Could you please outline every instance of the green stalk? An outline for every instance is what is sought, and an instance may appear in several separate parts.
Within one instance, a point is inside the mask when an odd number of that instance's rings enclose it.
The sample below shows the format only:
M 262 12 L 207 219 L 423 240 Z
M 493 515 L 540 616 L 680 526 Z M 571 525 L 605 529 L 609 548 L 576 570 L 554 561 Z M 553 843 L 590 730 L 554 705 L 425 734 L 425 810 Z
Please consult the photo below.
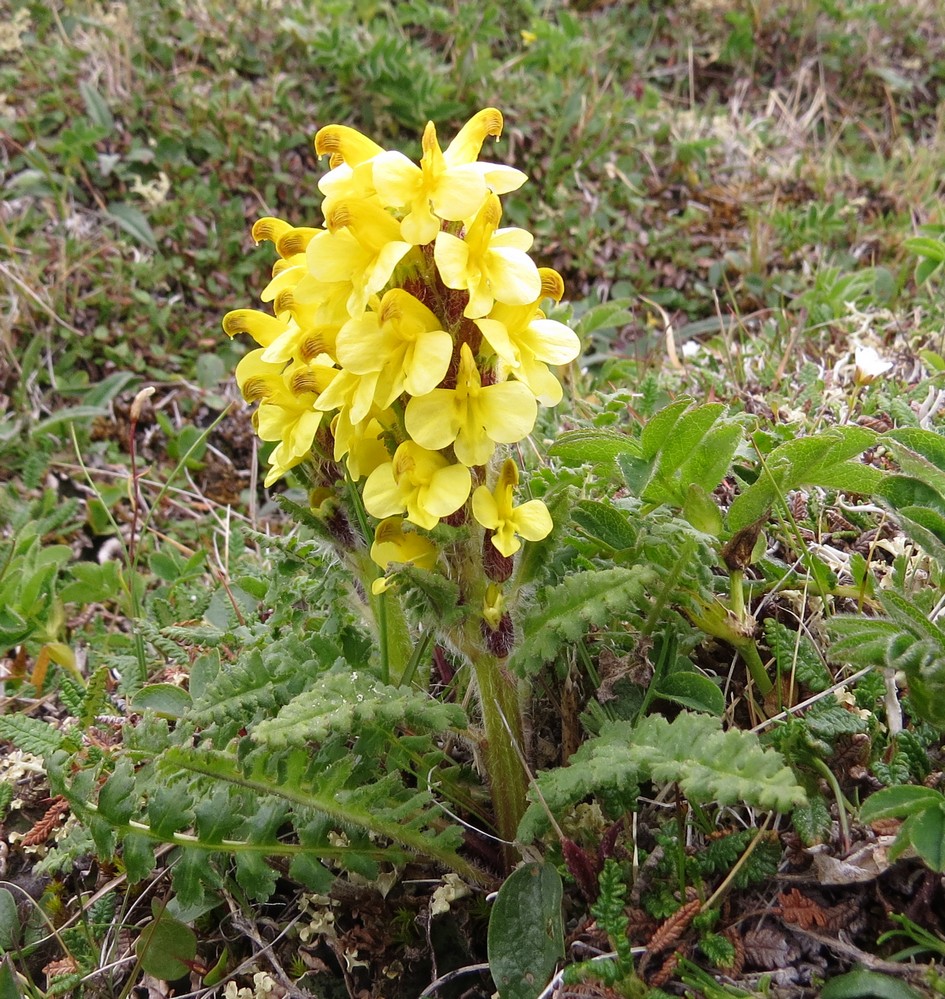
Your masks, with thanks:
M 464 635 L 465 653 L 472 666 L 477 685 L 485 737 L 483 750 L 498 835 L 504 841 L 503 852 L 506 867 L 510 869 L 519 859 L 514 843 L 518 827 L 525 810 L 528 779 L 521 757 L 523 741 L 521 712 L 517 684 L 514 678 L 503 666 L 503 661 L 484 649 L 480 636 L 471 634 L 478 622 L 472 621 L 467 624 Z
M 362 585 L 378 631 L 381 681 L 401 685 L 404 676 L 408 671 L 412 653 L 411 639 L 401 603 L 394 593 L 384 592 L 376 595 L 372 593 L 371 584 L 383 574 L 380 569 L 363 551 L 352 553 L 350 561 Z M 362 535 L 368 545 L 373 534 L 357 485 L 346 471 L 345 476 L 346 491 Z

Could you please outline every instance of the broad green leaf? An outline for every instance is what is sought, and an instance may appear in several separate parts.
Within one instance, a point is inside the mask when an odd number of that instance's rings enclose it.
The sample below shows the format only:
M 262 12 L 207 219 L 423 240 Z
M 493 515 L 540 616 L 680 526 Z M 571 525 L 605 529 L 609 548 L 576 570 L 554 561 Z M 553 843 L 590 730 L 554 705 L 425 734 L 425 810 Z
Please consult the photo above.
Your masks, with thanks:
M 574 466 L 586 464 L 600 464 L 611 461 L 621 454 L 640 455 L 640 445 L 630 437 L 613 431 L 583 429 L 567 432 L 561 435 L 549 449 L 549 456 L 561 458 L 566 464 Z
M 720 716 L 725 713 L 725 698 L 720 688 L 707 677 L 699 673 L 688 671 L 680 671 L 661 678 L 656 687 L 657 696 L 693 710 Z
M 876 442 L 877 434 L 863 427 L 842 426 L 833 428 L 823 433 L 788 441 L 779 445 L 767 456 L 765 464 L 756 481 L 737 497 L 730 508 L 728 520 L 730 529 L 736 531 L 756 522 L 787 491 L 803 486 L 819 486 L 869 494 L 875 493 L 885 474 L 877 469 L 851 460 Z
M 116 224 L 140 243 L 152 250 L 157 251 L 158 245 L 152 229 L 145 215 L 138 209 L 128 204 L 119 202 L 110 204 L 107 209 L 107 214 Z
M 945 495 L 945 439 L 935 432 L 916 427 L 910 427 L 887 432 L 881 439 L 892 453 L 904 473 L 918 479 L 934 489 L 940 494 Z
M 501 999 L 536 999 L 544 990 L 564 952 L 562 907 L 563 888 L 560 876 L 551 864 L 529 863 L 518 869 L 507 878 L 497 895 L 489 921 L 487 947 L 490 970 Z
M 945 800 L 941 800 L 935 805 L 927 808 L 911 817 L 909 832 L 909 840 L 916 851 L 925 863 L 936 872 L 945 874 Z
M 123 836 L 121 854 L 129 884 L 133 885 L 145 879 L 155 867 L 154 843 L 148 836 L 133 832 Z
M 147 807 L 149 824 L 153 832 L 161 839 L 169 840 L 175 832 L 192 823 L 192 800 L 184 787 L 179 784 L 175 785 L 159 784 L 149 798 Z
M 936 509 L 941 513 L 945 513 L 945 499 L 941 493 L 926 482 L 913 476 L 901 475 L 890 475 L 881 484 L 876 494 L 883 498 L 898 511 L 911 507 L 927 507 Z
M 133 796 L 134 784 L 131 761 L 127 756 L 119 760 L 114 771 L 102 787 L 98 799 L 98 813 L 114 825 L 125 825 L 131 816 L 134 802 Z
M 14 950 L 21 934 L 21 926 L 16 903 L 11 892 L 4 888 L 0 887 L 0 954 Z
M 161 915 L 145 927 L 134 946 L 144 972 L 162 981 L 173 981 L 187 975 L 196 956 L 197 942 L 195 932 L 184 924 L 165 915 Z
M 289 870 L 289 876 L 309 890 L 321 894 L 327 894 L 335 881 L 336 875 L 322 864 L 314 857 L 306 853 L 298 854 L 292 859 Z
M 716 403 L 701 406 L 681 415 L 672 427 L 659 449 L 659 458 L 656 469 L 655 477 L 669 482 L 674 480 L 674 473 L 694 456 L 703 444 L 716 422 L 725 412 L 724 405 Z
M 192 699 L 190 694 L 181 687 L 168 683 L 162 683 L 145 686 L 137 692 L 132 700 L 133 707 L 138 711 L 149 709 L 162 717 L 175 719 L 180 718 L 192 707 Z
M 898 785 L 880 790 L 870 795 L 861 807 L 859 816 L 862 823 L 869 824 L 878 820 L 890 818 L 902 818 L 923 810 L 940 805 L 945 801 L 941 793 L 932 789 L 917 785 Z
M 724 525 L 722 514 L 717 503 L 698 482 L 692 482 L 688 488 L 682 510 L 683 515 L 688 522 L 699 531 L 717 538 L 721 535 Z
M 58 410 L 49 417 L 41 421 L 31 429 L 34 435 L 51 431 L 63 425 L 83 420 L 88 420 L 107 415 L 109 408 L 105 405 L 79 405 L 71 407 L 66 407 Z
M 647 423 L 643 429 L 640 440 L 640 457 L 648 461 L 654 459 L 668 441 L 677 423 L 692 403 L 692 399 L 684 396 L 676 400 L 655 414 Z
M 824 984 L 820 993 L 820 999 L 922 999 L 922 994 L 900 979 L 859 968 L 848 973 L 832 979 Z
M 685 490 L 691 484 L 697 484 L 708 493 L 715 489 L 721 482 L 729 470 L 734 454 L 742 440 L 743 434 L 741 426 L 734 422 L 719 420 L 707 432 L 699 445 L 680 467 L 680 484 Z
M 927 237 L 920 236 L 905 240 L 903 245 L 909 251 L 933 261 L 939 262 L 945 262 L 945 242 Z
M 626 513 L 607 503 L 588 500 L 581 500 L 572 511 L 572 520 L 591 537 L 600 542 L 612 551 L 619 551 L 630 548 L 636 543 L 638 532 L 629 521 Z
M 583 339 L 596 330 L 613 328 L 633 321 L 633 316 L 626 308 L 626 300 L 603 303 L 590 309 L 581 316 L 573 326 L 575 332 Z
M 23 993 L 17 981 L 12 968 L 11 960 L 9 956 L 4 957 L 0 953 L 0 999 L 23 999 Z M 0 951 L 4 950 L 2 942 L 0 942 Z

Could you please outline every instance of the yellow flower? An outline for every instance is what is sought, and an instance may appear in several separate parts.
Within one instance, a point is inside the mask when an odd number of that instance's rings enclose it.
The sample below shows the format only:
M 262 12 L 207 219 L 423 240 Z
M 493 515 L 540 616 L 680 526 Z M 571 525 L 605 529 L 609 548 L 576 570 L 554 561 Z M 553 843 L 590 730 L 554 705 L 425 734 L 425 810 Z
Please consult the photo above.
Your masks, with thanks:
M 427 450 L 412 441 L 406 441 L 398 447 L 392 460 L 376 468 L 367 479 L 363 494 L 365 508 L 373 517 L 384 518 L 405 513 L 411 522 L 427 530 L 436 526 L 440 519 L 453 513 L 465 503 L 471 487 L 471 476 L 465 465 L 451 464 L 441 454 Z
M 306 249 L 306 263 L 309 273 L 320 285 L 343 282 L 349 291 L 346 305 L 349 316 L 356 318 L 361 316 L 371 295 L 378 293 L 389 281 L 396 266 L 411 248 L 410 244 L 401 240 L 399 223 L 380 206 L 368 201 L 346 200 L 334 205 L 326 214 L 327 232 L 311 240 Z M 304 300 L 298 290 L 297 297 Z
M 249 333 L 261 347 L 268 347 L 287 331 L 288 323 L 284 318 L 279 318 L 257 310 L 249 309 L 237 309 L 229 312 L 225 315 L 222 323 L 224 331 L 231 338 L 238 334 Z
M 341 330 L 337 339 L 337 360 L 346 370 L 361 376 L 378 374 L 375 402 L 382 408 L 387 408 L 405 391 L 413 396 L 424 395 L 434 389 L 445 376 L 452 356 L 453 345 L 451 336 L 441 329 L 440 321 L 425 305 L 404 290 L 398 288 L 389 290 L 380 302 L 374 300 L 373 309 L 357 319 L 350 319 Z
M 537 405 L 534 397 L 524 384 L 512 381 L 484 386 L 470 348 L 465 342 L 461 347 L 460 361 L 455 389 L 436 389 L 424 396 L 411 398 L 405 410 L 405 424 L 408 434 L 423 447 L 438 450 L 452 444 L 457 458 L 467 466 L 483 465 L 489 460 L 497 443 L 512 443 L 521 440 L 532 431 L 537 413 Z
M 416 533 L 403 531 L 403 519 L 399 517 L 391 517 L 382 521 L 377 527 L 375 533 L 375 540 L 370 549 L 370 557 L 380 568 L 386 571 L 392 563 L 401 564 L 410 564 L 429 571 L 435 566 L 438 555 L 437 548 L 431 540 Z M 391 580 L 383 577 L 374 581 L 371 591 L 376 594 L 385 590 L 389 587 Z
M 327 125 L 317 132 L 314 141 L 316 153 L 319 157 L 329 153 L 330 171 L 318 181 L 318 188 L 326 196 L 322 211 L 326 213 L 331 205 L 345 198 L 367 199 L 374 195 L 372 160 L 385 151 L 378 144 L 353 128 L 342 125 Z
M 533 242 L 532 234 L 520 228 L 497 228 L 501 218 L 501 206 L 496 194 L 490 194 L 468 228 L 464 240 L 444 231 L 437 234 L 434 246 L 434 261 L 444 284 L 449 288 L 468 291 L 470 298 L 463 314 L 468 318 L 475 319 L 487 316 L 496 301 L 511 305 L 525 305 L 534 302 L 541 294 L 542 282 L 536 266 L 527 253 Z
M 336 376 L 331 384 L 320 397 L 317 403 L 318 409 L 325 412 L 337 410 L 345 414 L 352 425 L 358 424 L 370 414 L 374 401 L 379 372 L 372 372 L 362 376 L 347 370 L 336 371 Z
M 557 321 L 547 319 L 539 307 L 541 298 L 550 297 L 558 301 L 563 293 L 563 283 L 559 275 L 549 268 L 539 268 L 542 281 L 542 296 L 528 305 L 513 306 L 497 303 L 487 318 L 477 319 L 476 323 L 488 343 L 513 375 L 530 389 L 544 406 L 553 406 L 560 402 L 563 393 L 560 383 L 547 366 L 569 363 L 579 355 L 581 347 L 579 338 L 569 327 Z
M 514 490 L 519 480 L 518 471 L 514 461 L 508 459 L 503 463 L 494 491 L 490 492 L 486 486 L 480 486 L 473 492 L 472 505 L 474 517 L 479 524 L 493 532 L 492 544 L 503 556 L 510 557 L 522 547 L 518 537 L 531 541 L 539 541 L 552 531 L 553 523 L 546 507 L 540 500 L 532 500 L 518 506 L 513 503 Z
M 440 219 L 459 221 L 475 215 L 491 188 L 498 195 L 518 189 L 527 178 L 525 174 L 512 168 L 495 164 L 475 162 L 486 136 L 500 136 L 503 122 L 501 112 L 488 107 L 473 117 L 444 152 L 440 149 L 434 124 L 428 121 L 422 137 L 423 154 L 419 166 L 397 151 L 382 152 L 372 162 L 374 184 L 381 201 L 389 207 L 408 207 L 409 211 L 400 224 L 403 239 L 413 244 L 426 244 L 433 241 L 440 229 Z
M 390 460 L 390 456 L 382 438 L 384 430 L 378 420 L 371 418 L 362 421 L 356 425 L 352 425 L 344 412 L 340 412 L 333 421 L 331 429 L 335 439 L 335 460 L 340 460 L 346 453 L 348 470 L 353 480 L 357 481 L 369 474 L 376 468 Z
M 501 587 L 494 583 L 490 583 L 487 588 L 484 597 L 482 615 L 489 627 L 494 631 L 498 629 L 505 612 L 505 600 Z

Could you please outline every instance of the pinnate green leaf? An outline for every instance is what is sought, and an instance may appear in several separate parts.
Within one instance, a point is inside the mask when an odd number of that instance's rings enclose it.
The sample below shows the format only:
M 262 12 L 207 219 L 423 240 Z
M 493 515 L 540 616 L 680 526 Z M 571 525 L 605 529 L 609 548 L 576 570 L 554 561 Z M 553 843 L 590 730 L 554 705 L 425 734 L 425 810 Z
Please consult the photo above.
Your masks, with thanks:
M 658 585 L 659 576 L 655 568 L 645 564 L 638 564 L 628 568 L 615 568 L 583 572 L 570 576 L 559 585 L 541 591 L 535 606 L 522 622 L 523 639 L 509 659 L 510 668 L 521 675 L 536 673 L 543 664 L 561 654 L 563 644 L 577 641 L 593 626 L 601 626 L 640 602 L 649 588 Z
M 734 729 L 723 731 L 720 720 L 707 714 L 682 713 L 670 722 L 658 715 L 647 716 L 635 727 L 628 721 L 606 723 L 598 736 L 587 741 L 572 757 L 568 767 L 540 774 L 536 780 L 544 802 L 555 813 L 591 794 L 616 794 L 624 797 L 644 780 L 679 783 L 684 793 L 695 801 L 716 801 L 723 804 L 745 803 L 758 808 L 786 812 L 806 802 L 806 795 L 779 753 L 762 747 L 755 734 Z M 545 827 L 547 818 L 537 802 L 530 805 L 519 829 L 519 838 L 527 843 Z

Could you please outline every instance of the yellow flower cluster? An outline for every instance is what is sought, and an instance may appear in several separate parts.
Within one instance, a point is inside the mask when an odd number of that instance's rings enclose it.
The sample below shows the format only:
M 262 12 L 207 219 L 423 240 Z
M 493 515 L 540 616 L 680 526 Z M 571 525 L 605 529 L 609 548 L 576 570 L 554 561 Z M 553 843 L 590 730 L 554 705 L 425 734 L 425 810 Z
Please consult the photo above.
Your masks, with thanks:
M 574 360 L 581 348 L 575 332 L 541 312 L 542 299 L 560 300 L 564 285 L 555 271 L 537 267 L 528 254 L 533 238 L 526 230 L 501 226 L 500 195 L 519 189 L 527 177 L 511 167 L 477 160 L 485 138 L 502 134 L 501 112 L 490 107 L 473 116 L 443 151 L 432 122 L 425 128 L 419 165 L 346 126 L 328 125 L 315 135 L 316 153 L 330 156 L 330 171 L 320 179 L 325 227 L 312 228 L 269 217 L 255 223 L 253 238 L 272 241 L 279 255 L 261 298 L 274 313 L 239 308 L 223 318 L 226 334 L 249 333 L 259 346 L 240 360 L 236 378 L 245 400 L 258 404 L 253 423 L 261 439 L 277 443 L 269 458 L 268 486 L 308 456 L 316 439 L 360 481 L 366 512 L 382 521 L 372 553 L 377 562 L 404 561 L 430 565 L 432 542 L 402 529 L 404 519 L 427 531 L 466 506 L 473 488 L 498 446 L 522 441 L 534 428 L 538 405 L 555 406 L 563 392 L 550 367 Z M 513 505 L 518 472 L 510 459 L 500 469 L 493 490 L 481 485 L 473 492 L 472 512 L 503 557 L 515 554 L 522 538 L 536 541 L 551 531 L 551 517 L 539 501 Z

